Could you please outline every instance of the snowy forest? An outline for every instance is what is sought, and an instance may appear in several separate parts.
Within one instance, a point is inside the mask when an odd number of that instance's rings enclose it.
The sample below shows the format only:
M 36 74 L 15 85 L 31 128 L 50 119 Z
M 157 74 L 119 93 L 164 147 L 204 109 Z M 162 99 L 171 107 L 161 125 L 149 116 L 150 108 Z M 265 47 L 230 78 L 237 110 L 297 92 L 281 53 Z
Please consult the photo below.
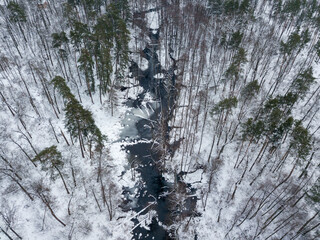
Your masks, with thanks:
M 320 240 L 320 1 L 316 0 L 0 0 L 0 240 L 125 240 L 129 239 L 226 240 Z

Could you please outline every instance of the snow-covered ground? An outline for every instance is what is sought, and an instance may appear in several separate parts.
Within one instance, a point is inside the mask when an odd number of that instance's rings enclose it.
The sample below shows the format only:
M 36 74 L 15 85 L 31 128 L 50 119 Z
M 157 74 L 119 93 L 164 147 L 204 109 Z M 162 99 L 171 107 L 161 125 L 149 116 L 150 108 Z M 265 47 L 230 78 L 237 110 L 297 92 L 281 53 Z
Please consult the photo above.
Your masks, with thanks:
M 309 230 L 320 221 L 313 217 L 319 206 L 309 203 L 305 194 L 319 177 L 319 114 L 318 109 L 320 68 L 315 46 L 318 40 L 318 31 L 314 25 L 302 22 L 298 33 L 309 28 L 310 41 L 300 50 L 287 57 L 280 54 L 280 41 L 287 42 L 290 35 L 297 30 L 298 15 L 282 19 L 272 14 L 272 1 L 257 1 L 254 12 L 236 16 L 209 15 L 205 9 L 206 1 L 175 1 L 180 3 L 163 4 L 159 1 L 135 1 L 131 3 L 134 11 L 144 11 L 161 6 L 158 10 L 147 12 L 143 18 L 149 29 L 160 29 L 161 48 L 157 51 L 161 65 L 167 67 L 172 65 L 169 52 L 177 59 L 177 70 L 180 93 L 172 122 L 171 143 L 184 139 L 172 158 L 168 155 L 164 177 L 171 182 L 175 181 L 175 173 L 188 172 L 183 180 L 197 189 L 197 214 L 191 217 L 177 219 L 173 227 L 178 239 L 217 239 L 293 239 L 297 233 Z M 28 22 L 22 24 L 22 28 L 8 21 L 7 13 L 0 16 L 0 94 L 0 226 L 15 239 L 20 239 L 8 226 L 24 239 L 93 239 L 131 239 L 134 226 L 131 220 L 137 214 L 131 211 L 123 212 L 121 208 L 122 186 L 132 188 L 139 179 L 134 169 L 130 170 L 126 152 L 121 149 L 127 137 L 136 135 L 134 124 L 139 119 L 151 116 L 147 109 L 130 109 L 123 104 L 127 98 L 133 98 L 142 91 L 142 87 L 131 87 L 138 83 L 126 75 L 124 81 L 130 88 L 122 92 L 116 89 L 111 102 L 108 94 L 104 96 L 101 104 L 98 92 L 93 95 L 94 105 L 86 92 L 84 77 L 81 73 L 81 86 L 76 66 L 79 55 L 69 42 L 71 50 L 67 61 L 63 63 L 56 50 L 51 47 L 51 33 L 63 31 L 69 33 L 70 29 L 62 15 L 62 1 L 49 0 L 50 8 L 40 9 L 35 1 L 17 1 L 26 7 Z M 250 143 L 241 139 L 242 125 L 250 117 L 254 118 L 267 99 L 286 94 L 293 80 L 307 67 L 312 67 L 315 81 L 306 95 L 293 106 L 291 116 L 296 120 L 302 120 L 302 124 L 312 135 L 313 147 L 305 163 L 297 164 L 294 151 L 285 157 L 290 145 L 290 132 L 275 149 L 264 139 Z M 51 79 L 58 75 L 68 78 L 67 84 L 75 96 L 85 108 L 91 111 L 96 125 L 106 137 L 102 161 L 96 153 L 90 160 L 88 148 L 83 159 L 77 139 L 72 140 L 66 128 L 63 99 L 50 83 Z M 50 178 L 50 173 L 34 166 L 31 160 L 43 149 L 55 145 L 63 157 L 64 165 L 61 171 L 70 191 L 68 195 L 60 177 Z M 131 26 L 130 59 L 139 64 L 140 70 L 147 70 L 148 62 L 139 55 L 148 42 L 147 33 L 136 26 Z M 238 29 L 244 34 L 240 46 L 245 49 L 247 61 L 240 65 L 237 80 L 226 77 L 226 73 L 238 51 L 225 44 Z M 248 102 L 241 101 L 241 92 L 245 85 L 256 79 L 261 87 L 256 97 Z M 222 100 L 233 96 L 238 98 L 238 105 L 230 111 L 213 115 L 213 108 Z M 137 217 L 146 228 L 154 214 L 153 210 L 146 215 Z M 53 214 L 38 194 L 40 188 L 52 210 Z M 300 239 L 316 239 L 313 230 L 312 234 Z M 306 177 L 299 177 L 306 166 L 308 170 Z M 186 196 L 175 189 L 177 195 L 183 200 Z M 85 11 L 81 8 L 77 8 L 82 19 Z M 0 230 L 0 239 L 7 238 Z M 145 97 L 149 102 L 152 98 L 148 93 Z M 164 74 L 157 74 L 155 78 L 163 78 Z M 283 158 L 285 163 L 276 168 Z M 5 1 L 0 1 L 0 5 L 6 5 Z M 103 191 L 107 199 L 104 204 Z M 54 215 L 67 226 L 61 224 Z

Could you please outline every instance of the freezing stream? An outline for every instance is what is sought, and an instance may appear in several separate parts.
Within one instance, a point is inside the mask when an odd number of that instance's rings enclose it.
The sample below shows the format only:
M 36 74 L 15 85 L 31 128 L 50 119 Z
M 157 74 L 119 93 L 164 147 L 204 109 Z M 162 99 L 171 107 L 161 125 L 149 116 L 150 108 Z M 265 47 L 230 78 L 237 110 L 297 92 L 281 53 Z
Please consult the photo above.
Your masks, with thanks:
M 174 230 L 168 230 L 168 226 L 172 224 L 177 216 L 195 216 L 194 211 L 197 199 L 191 195 L 196 191 L 190 185 L 183 182 L 180 177 L 187 173 L 179 173 L 176 177 L 176 184 L 187 193 L 184 205 L 178 209 L 177 204 L 170 193 L 172 192 L 174 184 L 166 181 L 162 174 L 163 164 L 164 158 L 174 152 L 174 147 L 177 143 L 169 144 L 169 134 L 171 129 L 168 123 L 172 116 L 177 95 L 175 69 L 176 71 L 176 60 L 169 54 L 172 61 L 172 66 L 165 70 L 161 65 L 158 58 L 157 51 L 159 47 L 159 29 L 149 29 L 149 34 L 150 42 L 142 52 L 142 57 L 148 61 L 148 68 L 144 71 L 139 68 L 137 63 L 131 62 L 130 71 L 133 77 L 138 80 L 139 84 L 143 89 L 137 96 L 136 99 L 127 99 L 126 105 L 130 107 L 132 111 L 128 111 L 126 117 L 123 121 L 124 127 L 121 138 L 127 140 L 122 149 L 127 151 L 130 165 L 132 169 L 139 173 L 139 179 L 133 188 L 124 188 L 123 193 L 125 197 L 122 206 L 124 210 L 133 210 L 140 214 L 133 221 L 135 225 L 133 231 L 133 239 L 153 239 L 157 240 L 174 239 Z M 162 76 L 162 78 L 156 78 L 156 76 Z
M 169 201 L 167 197 L 171 184 L 165 181 L 160 168 L 160 162 L 163 152 L 160 147 L 161 143 L 169 138 L 169 133 L 168 120 L 170 119 L 176 93 L 174 87 L 176 77 L 174 73 L 175 67 L 175 60 L 172 67 L 168 70 L 162 69 L 156 52 L 158 49 L 159 30 L 149 30 L 149 36 L 152 43 L 143 50 L 143 56 L 148 62 L 148 70 L 142 71 L 135 62 L 132 62 L 130 69 L 132 76 L 139 80 L 139 84 L 144 90 L 134 99 L 128 99 L 126 104 L 133 109 L 127 113 L 126 117 L 123 121 L 125 127 L 122 133 L 122 137 L 127 139 L 127 144 L 122 148 L 128 152 L 130 165 L 140 174 L 140 178 L 133 189 L 124 189 L 125 198 L 123 205 L 124 210 L 128 209 L 132 209 L 137 212 L 141 212 L 139 219 L 133 219 L 135 226 L 133 231 L 134 239 L 171 239 L 174 237 L 162 226 L 171 224 L 171 215 Z M 140 218 L 149 218 L 153 217 L 146 228 Z M 161 73 L 164 78 L 155 78 L 154 76 Z M 145 99 L 146 95 L 150 97 Z M 134 139 L 139 141 L 133 141 Z

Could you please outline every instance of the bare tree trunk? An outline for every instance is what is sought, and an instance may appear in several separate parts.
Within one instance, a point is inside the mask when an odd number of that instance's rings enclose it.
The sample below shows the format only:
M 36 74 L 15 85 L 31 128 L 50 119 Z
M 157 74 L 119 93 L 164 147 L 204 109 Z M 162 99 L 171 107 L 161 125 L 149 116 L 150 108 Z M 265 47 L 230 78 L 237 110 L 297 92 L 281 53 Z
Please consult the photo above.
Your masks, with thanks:
M 56 133 L 50 119 L 49 118 L 49 123 L 51 127 L 54 134 L 55 138 L 58 144 L 59 142 L 59 141 Z
M 67 194 L 71 194 L 70 193 L 67 186 L 64 178 L 60 170 L 58 170 L 60 169 L 55 166 L 55 168 L 58 172 L 62 180 L 67 193 Z
M 92 191 L 93 195 L 98 207 L 100 212 L 102 212 L 100 205 L 95 194 L 94 189 L 92 189 Z
M 17 184 L 25 194 L 29 197 L 31 201 L 34 201 L 34 199 L 28 191 L 20 184 L 18 180 L 13 177 L 9 174 L 6 175 L 9 176 L 16 184 L 17 182 Z
M 9 234 L 1 227 L 0 226 L 0 230 L 11 240 L 15 240 L 12 238 L 11 238 Z

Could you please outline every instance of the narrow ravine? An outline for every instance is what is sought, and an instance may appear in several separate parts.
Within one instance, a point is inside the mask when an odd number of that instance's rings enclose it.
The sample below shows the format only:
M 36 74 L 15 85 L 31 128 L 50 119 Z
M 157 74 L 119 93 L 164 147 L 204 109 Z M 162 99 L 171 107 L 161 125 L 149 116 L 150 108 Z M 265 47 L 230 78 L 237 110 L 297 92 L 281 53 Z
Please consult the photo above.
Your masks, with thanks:
M 135 130 L 125 131 L 128 135 L 124 136 L 130 141 L 134 139 L 139 141 L 126 145 L 124 148 L 128 153 L 129 162 L 132 167 L 137 166 L 136 170 L 140 175 L 140 180 L 136 185 L 134 191 L 125 189 L 124 193 L 127 197 L 127 205 L 133 210 L 143 215 L 152 210 L 156 213 L 152 220 L 152 222 L 149 226 L 149 230 L 139 225 L 138 219 L 133 219 L 136 226 L 133 231 L 133 239 L 172 239 L 173 235 L 166 230 L 163 225 L 169 225 L 171 220 L 169 202 L 166 196 L 170 188 L 170 184 L 165 181 L 161 171 L 161 158 L 163 153 L 159 148 L 159 143 L 154 142 L 155 136 L 163 130 L 161 128 L 163 124 L 162 116 L 167 116 L 170 108 L 168 101 L 167 82 L 174 80 L 175 75 L 171 73 L 171 79 L 165 78 L 161 79 L 153 77 L 161 72 L 165 76 L 169 76 L 168 71 L 162 69 L 156 52 L 158 48 L 159 30 L 150 30 L 151 46 L 146 47 L 143 51 L 143 56 L 148 62 L 148 68 L 143 72 L 134 61 L 130 68 L 131 75 L 138 80 L 140 85 L 144 90 L 134 99 L 127 99 L 126 106 L 133 108 L 132 115 L 128 114 L 131 121 L 137 119 L 134 125 L 129 126 L 135 128 Z M 148 118 L 136 118 L 134 112 L 138 116 L 144 113 L 147 113 Z M 144 99 L 147 93 L 152 97 L 152 101 L 149 102 Z
M 159 48 L 159 39 L 160 29 L 149 29 L 150 44 L 142 51 L 142 57 L 148 61 L 148 67 L 145 71 L 141 70 L 136 62 L 131 63 L 130 70 L 132 77 L 139 81 L 139 85 L 144 89 L 137 95 L 136 99 L 128 99 L 125 104 L 132 109 L 127 115 L 125 121 L 126 128 L 123 132 L 123 138 L 127 140 L 122 149 L 127 152 L 130 165 L 140 175 L 140 179 L 133 189 L 124 188 L 124 195 L 125 197 L 123 206 L 124 210 L 132 209 L 142 216 L 148 213 L 153 212 L 151 223 L 146 228 L 138 218 L 133 219 L 135 226 L 133 230 L 133 239 L 175 239 L 174 229 L 169 229 L 170 225 L 174 222 L 176 215 L 182 213 L 175 208 L 175 204 L 170 201 L 170 195 L 173 191 L 174 187 L 174 183 L 167 182 L 163 176 L 166 157 L 172 153 L 172 147 L 169 143 L 169 138 L 170 128 L 168 124 L 173 112 L 177 95 L 176 82 L 176 60 L 170 55 L 172 62 L 171 67 L 167 70 L 162 67 L 158 58 L 157 52 Z M 192 200 L 195 207 L 196 198 L 192 197 L 185 204 L 190 205 Z M 176 178 L 176 182 L 181 180 L 179 173 Z M 185 188 L 191 189 L 190 185 L 184 184 Z M 160 79 L 154 76 L 162 76 Z

